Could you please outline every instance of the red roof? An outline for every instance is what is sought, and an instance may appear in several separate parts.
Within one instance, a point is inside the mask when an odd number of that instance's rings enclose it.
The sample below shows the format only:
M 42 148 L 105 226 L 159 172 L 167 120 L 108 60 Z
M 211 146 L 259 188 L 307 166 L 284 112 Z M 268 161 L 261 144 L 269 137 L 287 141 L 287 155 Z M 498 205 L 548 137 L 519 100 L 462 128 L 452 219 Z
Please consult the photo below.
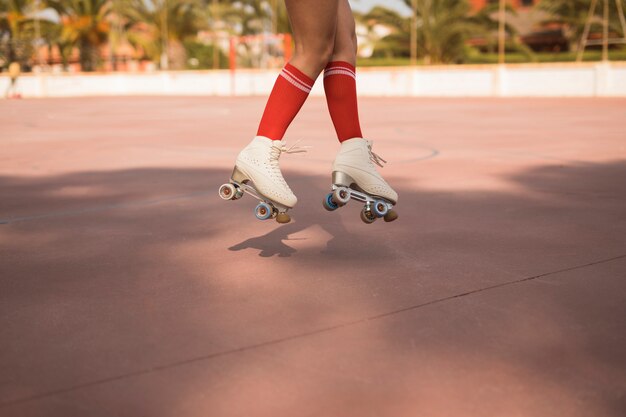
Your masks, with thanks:
M 506 0 L 508 4 L 515 8 L 519 8 L 531 6 L 537 3 L 539 0 Z M 498 0 L 470 0 L 471 5 L 473 10 L 479 10 L 489 3 L 494 2 L 498 2 Z

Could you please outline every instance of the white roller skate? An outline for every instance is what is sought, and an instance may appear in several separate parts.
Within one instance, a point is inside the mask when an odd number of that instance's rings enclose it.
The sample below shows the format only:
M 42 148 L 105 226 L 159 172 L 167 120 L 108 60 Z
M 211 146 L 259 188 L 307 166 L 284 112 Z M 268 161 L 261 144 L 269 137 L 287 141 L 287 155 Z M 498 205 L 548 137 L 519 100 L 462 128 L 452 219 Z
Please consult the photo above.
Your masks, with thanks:
M 333 164 L 332 173 L 332 192 L 326 195 L 323 201 L 323 205 L 328 211 L 333 211 L 346 204 L 352 199 L 360 202 L 365 203 L 361 213 L 361 219 L 366 223 L 371 224 L 378 218 L 383 218 L 387 223 L 397 219 L 398 215 L 393 209 L 398 199 L 398 195 L 387 183 L 376 170 L 375 164 L 381 167 L 386 161 L 379 156 L 372 152 L 372 141 L 361 138 L 354 138 L 342 142 L 340 150 Z
M 255 216 L 261 220 L 275 218 L 278 223 L 288 223 L 291 219 L 286 212 L 295 206 L 298 200 L 282 176 L 279 165 L 279 158 L 282 153 L 294 153 L 307 152 L 302 148 L 291 147 L 286 149 L 283 141 L 274 141 L 265 137 L 257 136 L 239 154 L 229 183 L 223 184 L 219 189 L 219 196 L 225 200 L 237 200 L 247 193 L 260 201 L 255 210 Z

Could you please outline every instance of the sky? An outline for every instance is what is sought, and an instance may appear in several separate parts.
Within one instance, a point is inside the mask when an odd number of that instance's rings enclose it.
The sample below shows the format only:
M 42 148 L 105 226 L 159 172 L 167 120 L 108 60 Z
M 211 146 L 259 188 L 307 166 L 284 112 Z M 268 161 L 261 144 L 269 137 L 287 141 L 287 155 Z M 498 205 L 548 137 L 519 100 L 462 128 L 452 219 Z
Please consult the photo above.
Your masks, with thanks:
M 366 12 L 370 10 L 373 6 L 381 5 L 391 9 L 396 10 L 403 14 L 407 15 L 410 14 L 410 10 L 405 4 L 403 0 L 349 0 L 351 6 L 353 10 L 361 12 Z

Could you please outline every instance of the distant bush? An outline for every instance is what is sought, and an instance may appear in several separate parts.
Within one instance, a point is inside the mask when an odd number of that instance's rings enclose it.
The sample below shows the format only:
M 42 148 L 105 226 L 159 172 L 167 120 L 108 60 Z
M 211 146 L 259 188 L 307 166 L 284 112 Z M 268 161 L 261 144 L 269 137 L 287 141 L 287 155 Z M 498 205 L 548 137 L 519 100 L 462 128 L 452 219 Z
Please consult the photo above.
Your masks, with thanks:
M 576 53 L 572 52 L 554 53 L 534 53 L 530 58 L 527 54 L 519 52 L 513 52 L 506 55 L 506 63 L 530 63 L 534 62 L 541 63 L 564 62 L 572 62 L 576 61 Z M 401 57 L 391 58 L 379 57 L 381 58 L 358 58 L 357 65 L 361 67 L 384 66 L 406 66 L 410 65 L 410 59 Z M 494 64 L 498 63 L 498 54 L 494 53 L 476 53 L 468 55 L 464 63 L 467 64 Z M 585 51 L 583 62 L 596 62 L 601 60 L 601 51 L 595 50 Z M 609 52 L 609 57 L 611 61 L 626 61 L 626 49 L 616 49 Z M 418 65 L 425 65 L 423 61 L 418 61 Z
M 576 61 L 576 52 L 564 52 L 562 53 L 537 53 L 533 55 L 534 60 L 529 60 L 524 54 L 516 53 L 507 54 L 506 59 L 506 63 L 517 63 L 538 62 L 542 63 L 563 62 L 572 62 Z M 472 56 L 467 62 L 471 64 L 489 64 L 498 62 L 498 54 L 484 54 Z M 601 61 L 602 52 L 595 50 L 585 51 L 583 58 L 583 62 Z M 610 61 L 622 61 L 626 60 L 626 50 L 612 50 L 609 54 Z
M 183 43 L 186 53 L 187 58 L 186 63 L 186 69 L 212 69 L 213 67 L 214 49 L 213 51 L 214 46 L 210 44 L 209 45 L 191 40 L 188 40 Z M 229 67 L 229 61 L 227 56 L 220 50 L 218 51 L 219 63 L 218 67 L 224 69 Z

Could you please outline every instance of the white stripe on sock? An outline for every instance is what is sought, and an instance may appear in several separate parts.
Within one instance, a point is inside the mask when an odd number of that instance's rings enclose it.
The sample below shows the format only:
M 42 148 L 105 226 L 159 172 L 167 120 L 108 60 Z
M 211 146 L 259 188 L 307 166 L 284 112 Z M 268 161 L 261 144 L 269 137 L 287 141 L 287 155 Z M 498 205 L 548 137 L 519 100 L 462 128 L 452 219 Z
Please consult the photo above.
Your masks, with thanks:
M 286 68 L 282 68 L 284 69 L 282 70 L 306 88 L 311 89 L 312 87 L 312 85 L 310 85 L 307 83 L 301 80 L 298 76 L 294 74 Z
M 331 68 L 333 69 L 325 70 L 324 74 L 324 78 L 334 75 L 346 75 L 356 79 L 356 74 L 347 69 L 343 68 Z
M 284 70 L 279 74 L 284 78 L 290 83 L 299 89 L 307 93 L 310 93 L 311 89 L 307 87 L 305 87 L 302 83 L 295 79 L 286 72 Z
M 325 70 L 329 70 L 327 71 L 340 69 L 342 70 L 351 72 L 351 73 L 356 75 L 355 73 L 355 69 L 350 68 L 338 65 L 332 65 L 330 66 L 325 68 Z

